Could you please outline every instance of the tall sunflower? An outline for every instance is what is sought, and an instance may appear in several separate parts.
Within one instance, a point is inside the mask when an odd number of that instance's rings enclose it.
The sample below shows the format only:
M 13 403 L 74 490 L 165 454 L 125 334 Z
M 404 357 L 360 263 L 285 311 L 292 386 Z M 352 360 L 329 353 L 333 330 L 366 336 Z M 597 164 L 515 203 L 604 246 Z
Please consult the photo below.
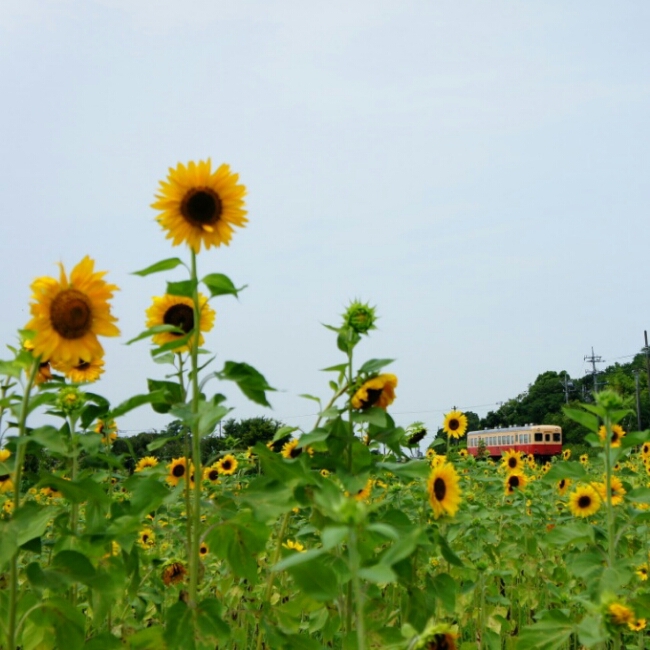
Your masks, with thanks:
M 38 277 L 31 285 L 33 302 L 29 305 L 32 317 L 25 328 L 34 331 L 33 352 L 35 356 L 54 363 L 78 364 L 80 359 L 91 361 L 104 355 L 98 336 L 116 336 L 120 333 L 115 324 L 117 319 L 111 315 L 109 302 L 118 286 L 106 283 L 103 279 L 106 272 L 95 272 L 93 260 L 87 255 L 74 268 L 68 278 L 61 264 L 59 280 L 49 277 Z
M 179 162 L 175 169 L 170 168 L 166 181 L 160 181 L 160 188 L 152 207 L 161 213 L 155 218 L 167 233 L 166 238 L 171 239 L 174 246 L 186 242 L 195 252 L 199 254 L 202 243 L 206 250 L 212 246 L 229 245 L 235 226 L 244 227 L 247 222 L 243 198 L 246 192 L 245 186 L 238 183 L 239 175 L 231 172 L 228 164 L 222 164 L 215 172 L 211 171 L 211 159 L 196 163 L 191 161 L 186 166 Z
M 352 407 L 356 409 L 363 410 L 376 406 L 385 410 L 395 400 L 395 389 L 398 382 L 396 375 L 388 373 L 378 375 L 364 382 L 360 388 L 356 391 L 351 400 Z
M 463 436 L 467 430 L 468 422 L 466 415 L 460 411 L 455 409 L 444 415 L 443 430 L 448 436 L 458 439 Z
M 427 489 L 430 503 L 433 510 L 435 519 L 445 514 L 453 517 L 456 513 L 459 507 L 461 499 L 461 492 L 459 486 L 459 477 L 454 467 L 449 463 L 444 463 L 433 468 L 428 480 Z
M 154 344 L 160 346 L 176 340 L 193 331 L 194 327 L 194 310 L 192 298 L 166 294 L 162 297 L 153 297 L 153 303 L 146 311 L 147 318 L 146 325 L 149 328 L 159 325 L 172 325 L 182 330 L 183 334 L 172 332 L 162 332 L 151 337 Z M 209 332 L 213 327 L 216 314 L 208 303 L 208 299 L 203 294 L 199 294 L 199 307 L 200 315 L 199 326 L 200 332 Z M 190 351 L 190 343 L 189 342 L 174 351 L 178 352 Z M 199 339 L 199 345 L 203 345 L 204 339 L 202 333 Z
M 584 518 L 592 515 L 599 510 L 601 503 L 601 499 L 597 491 L 590 485 L 577 487 L 571 494 L 569 498 L 569 509 L 574 516 L 578 516 Z
M 522 453 L 512 449 L 508 449 L 510 450 L 505 451 L 502 458 L 502 465 L 505 470 L 509 473 L 511 473 L 523 470 L 524 464 L 522 457 Z

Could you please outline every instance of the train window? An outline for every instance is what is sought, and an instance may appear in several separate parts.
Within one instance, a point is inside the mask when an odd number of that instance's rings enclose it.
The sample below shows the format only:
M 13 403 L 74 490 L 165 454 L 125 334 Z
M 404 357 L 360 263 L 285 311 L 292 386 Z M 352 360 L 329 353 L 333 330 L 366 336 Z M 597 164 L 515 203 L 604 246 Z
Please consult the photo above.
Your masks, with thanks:
M 548 434 L 545 434 L 545 441 L 548 442 L 549 442 L 551 438 L 550 434 L 546 433 Z
M 543 434 L 541 433 L 536 433 L 535 432 L 534 437 L 535 442 L 539 442 L 543 441 Z
M 558 442 L 562 441 L 561 440 L 561 434 L 559 433 L 554 433 L 553 436 L 553 441 Z

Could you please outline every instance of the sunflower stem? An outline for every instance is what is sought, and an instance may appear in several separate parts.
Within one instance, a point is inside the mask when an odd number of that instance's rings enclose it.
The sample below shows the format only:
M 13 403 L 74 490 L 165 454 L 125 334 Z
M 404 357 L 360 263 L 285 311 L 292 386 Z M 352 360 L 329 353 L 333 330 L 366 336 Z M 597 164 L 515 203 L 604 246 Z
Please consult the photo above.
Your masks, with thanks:
M 18 431 L 17 450 L 13 481 L 14 496 L 13 517 L 17 513 L 20 506 L 20 486 L 22 478 L 22 468 L 24 461 L 26 445 L 21 444 L 26 432 L 26 425 L 30 395 L 40 366 L 40 356 L 33 361 L 21 403 Z M 10 590 L 8 620 L 8 650 L 15 650 L 16 646 L 17 599 L 18 593 L 18 559 L 19 549 L 12 556 L 10 564 Z
M 349 530 L 349 552 L 350 568 L 352 576 L 351 581 L 354 596 L 356 619 L 357 645 L 357 650 L 365 650 L 366 646 L 365 633 L 364 602 L 363 592 L 361 586 L 361 582 L 358 573 L 360 566 L 360 561 L 357 543 L 357 532 L 355 527 L 351 526 Z
M 612 423 L 610 418 L 607 413 L 604 417 L 604 421 L 606 432 L 604 456 L 605 456 L 605 465 L 606 475 L 605 482 L 606 498 L 607 520 L 608 544 L 608 557 L 609 567 L 613 569 L 615 557 L 614 515 L 612 501 L 611 478 L 612 472 L 611 455 Z
M 190 347 L 191 357 L 192 407 L 193 418 L 191 427 L 192 433 L 192 453 L 193 469 L 188 472 L 190 486 L 192 473 L 194 474 L 193 498 L 193 506 L 191 511 L 192 531 L 190 542 L 190 578 L 189 601 L 190 607 L 196 607 L 197 601 L 200 554 L 201 491 L 201 479 L 202 475 L 201 460 L 199 418 L 200 391 L 198 377 L 198 353 L 200 337 L 200 311 L 196 256 L 196 252 L 191 248 L 191 280 L 194 286 L 193 293 L 193 332 L 192 343 Z

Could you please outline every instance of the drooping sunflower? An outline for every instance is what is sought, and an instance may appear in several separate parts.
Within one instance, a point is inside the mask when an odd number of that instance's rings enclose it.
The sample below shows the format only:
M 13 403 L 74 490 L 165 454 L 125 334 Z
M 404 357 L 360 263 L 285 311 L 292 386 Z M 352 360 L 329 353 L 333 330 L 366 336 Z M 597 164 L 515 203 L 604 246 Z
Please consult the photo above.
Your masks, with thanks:
M 619 477 L 611 475 L 610 483 L 611 501 L 612 505 L 619 505 L 623 502 L 626 491 Z M 606 502 L 607 494 L 605 482 L 593 483 L 593 486 L 597 491 L 603 502 Z
M 524 464 L 521 452 L 510 449 L 505 451 L 502 458 L 502 466 L 508 473 L 519 472 L 523 470 Z
M 180 329 L 184 333 L 166 332 L 155 334 L 152 338 L 153 343 L 158 346 L 175 341 L 194 330 L 194 309 L 192 299 L 184 296 L 177 296 L 166 294 L 162 297 L 153 297 L 153 303 L 146 311 L 147 318 L 146 325 L 149 328 L 159 325 L 172 325 Z M 216 312 L 209 306 L 207 296 L 199 293 L 199 308 L 200 312 L 199 327 L 200 332 L 208 332 L 213 328 Z M 190 351 L 191 341 L 174 350 L 178 352 Z M 199 345 L 203 345 L 204 339 L 200 333 Z
M 571 494 L 569 498 L 569 509 L 574 516 L 578 516 L 584 518 L 592 515 L 598 511 L 601 505 L 601 499 L 597 491 L 590 485 L 577 487 Z
M 175 458 L 168 466 L 168 473 L 166 480 L 170 485 L 175 486 L 181 481 L 185 479 L 187 472 L 187 463 L 186 458 L 183 457 L 179 458 Z
M 215 172 L 211 171 L 211 159 L 196 163 L 191 161 L 186 166 L 179 162 L 175 169 L 170 168 L 166 181 L 160 181 L 160 188 L 152 207 L 161 213 L 155 218 L 167 233 L 166 238 L 171 239 L 174 246 L 186 243 L 198 254 L 202 244 L 206 250 L 212 246 L 229 245 L 235 226 L 244 227 L 247 222 L 243 198 L 246 192 L 245 186 L 238 183 L 239 175 L 231 172 L 228 164 L 222 164 Z
M 137 464 L 134 471 L 139 472 L 149 468 L 152 468 L 158 465 L 158 459 L 152 456 L 147 456 L 140 459 Z
M 620 425 L 612 425 L 611 442 L 611 447 L 621 447 L 621 439 L 627 434 Z M 601 441 L 605 442 L 607 438 L 607 432 L 605 426 L 601 426 L 598 431 L 598 435 Z
M 430 503 L 434 513 L 434 518 L 437 519 L 441 516 L 446 514 L 452 517 L 455 516 L 461 501 L 461 491 L 459 485 L 459 477 L 455 469 L 451 463 L 444 463 L 433 468 L 427 483 L 427 489 Z
M 97 381 L 104 372 L 104 362 L 103 358 L 99 357 L 87 362 L 79 359 L 77 364 L 65 363 L 53 363 L 54 369 L 64 373 L 66 377 L 75 383 L 91 383 Z
M 456 641 L 458 636 L 448 624 L 439 624 L 435 625 L 429 624 L 420 636 L 414 646 L 414 650 L 456 650 Z
M 522 490 L 525 488 L 527 481 L 525 474 L 519 470 L 518 471 L 510 472 L 507 476 L 504 483 L 505 494 L 509 495 L 513 494 L 517 490 Z
M 287 459 L 294 459 L 300 456 L 304 450 L 297 447 L 298 443 L 298 439 L 292 439 L 284 444 L 281 451 L 282 456 Z
M 230 475 L 234 474 L 238 466 L 238 462 L 236 458 L 232 454 L 228 454 L 220 459 L 216 464 L 218 472 L 223 475 Z
M 359 410 L 364 410 L 376 406 L 385 410 L 395 399 L 395 391 L 398 381 L 396 376 L 389 373 L 379 375 L 364 382 L 360 388 L 356 391 L 351 400 L 352 407 Z
M 462 412 L 455 409 L 444 415 L 443 430 L 448 436 L 458 439 L 463 436 L 467 429 L 468 423 L 467 416 Z
M 162 574 L 162 578 L 165 585 L 168 586 L 181 582 L 186 578 L 187 570 L 184 564 L 180 562 L 171 562 L 164 567 Z
M 104 272 L 95 272 L 93 260 L 87 255 L 74 268 L 68 278 L 61 264 L 59 280 L 49 277 L 38 277 L 31 285 L 33 302 L 29 305 L 32 317 L 25 328 L 34 331 L 33 352 L 35 356 L 54 363 L 78 364 L 80 359 L 92 361 L 103 356 L 103 350 L 97 336 L 116 336 L 120 333 L 115 324 L 117 319 L 111 315 L 109 302 L 118 286 L 103 281 Z
M 618 602 L 614 602 L 609 605 L 607 609 L 607 614 L 611 622 L 616 625 L 626 625 L 635 621 L 635 617 L 634 611 L 629 607 Z

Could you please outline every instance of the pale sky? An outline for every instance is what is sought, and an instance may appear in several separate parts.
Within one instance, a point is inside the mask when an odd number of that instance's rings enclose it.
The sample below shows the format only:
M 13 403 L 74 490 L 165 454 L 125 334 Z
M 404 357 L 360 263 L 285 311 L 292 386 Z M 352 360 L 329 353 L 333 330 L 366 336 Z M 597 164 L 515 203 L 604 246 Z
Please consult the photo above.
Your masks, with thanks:
M 239 297 L 216 300 L 217 322 L 205 345 L 218 353 L 217 368 L 226 360 L 250 362 L 281 392 L 270 395 L 273 411 L 249 403 L 233 384 L 211 385 L 227 395 L 235 418 L 266 415 L 310 431 L 316 405 L 297 396 L 304 392 L 329 397 L 328 375 L 318 369 L 344 361 L 332 335 L 321 323 L 337 324 L 348 301 L 357 297 L 377 306 L 380 328 L 359 346 L 356 358 L 389 357 L 400 382 L 391 412 L 399 425 L 422 419 L 434 431 L 452 405 L 483 414 L 522 391 L 544 370 L 566 370 L 574 377 L 583 376 L 591 346 L 609 363 L 626 360 L 643 346 L 643 329 L 650 329 L 648 251 L 650 68 L 650 2 L 568 2 L 423 1 L 229 2 L 209 0 L 2 0 L 0 7 L 0 195 L 2 199 L 2 340 L 11 345 L 28 319 L 29 285 L 36 276 L 57 275 L 57 261 L 70 269 L 87 253 L 121 290 L 112 304 L 123 337 L 104 340 L 107 373 L 92 389 L 116 403 L 146 389 L 146 377 L 163 378 L 165 369 L 151 362 L 148 342 L 123 345 L 144 328 L 145 310 L 170 280 L 184 279 L 180 271 L 140 278 L 129 274 L 165 257 L 189 257 L 184 248 L 171 248 L 150 207 L 159 181 L 175 163 L 212 157 L 213 163 L 229 162 L 248 189 L 249 227 L 237 231 L 230 245 L 199 255 L 199 273 L 220 272 L 249 287 Z M 144 406 L 118 423 L 124 433 L 163 427 L 169 419 Z

